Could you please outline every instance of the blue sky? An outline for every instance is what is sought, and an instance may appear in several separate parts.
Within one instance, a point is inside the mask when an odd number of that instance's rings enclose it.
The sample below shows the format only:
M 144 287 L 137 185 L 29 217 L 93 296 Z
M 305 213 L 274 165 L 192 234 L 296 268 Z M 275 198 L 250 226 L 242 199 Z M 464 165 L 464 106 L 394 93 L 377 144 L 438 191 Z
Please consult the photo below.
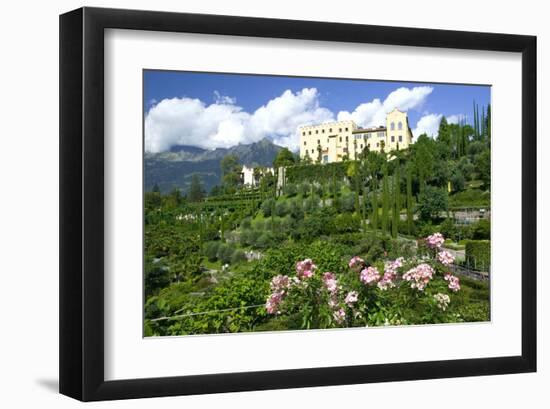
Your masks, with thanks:
M 490 101 L 490 86 L 437 84 L 428 83 L 358 80 L 231 74 L 202 73 L 146 70 L 144 74 L 144 106 L 146 150 L 153 151 L 168 150 L 172 145 L 185 144 L 207 148 L 225 147 L 240 143 L 249 143 L 267 137 L 279 144 L 295 149 L 297 142 L 296 127 L 303 124 L 342 119 L 353 119 L 361 126 L 373 126 L 381 124 L 386 113 L 395 107 L 408 112 L 410 126 L 415 134 L 424 133 L 433 134 L 438 125 L 442 115 L 454 121 L 461 119 L 473 123 L 473 100 L 485 107 Z

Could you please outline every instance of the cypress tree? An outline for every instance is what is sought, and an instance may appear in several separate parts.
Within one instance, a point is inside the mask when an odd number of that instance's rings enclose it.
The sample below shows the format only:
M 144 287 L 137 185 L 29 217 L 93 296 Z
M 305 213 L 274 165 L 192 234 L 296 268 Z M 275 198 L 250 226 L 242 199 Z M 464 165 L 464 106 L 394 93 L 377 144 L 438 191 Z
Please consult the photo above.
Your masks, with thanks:
M 411 166 L 407 166 L 407 187 L 406 185 L 407 193 L 407 226 L 408 234 L 412 236 L 413 214 L 413 207 L 412 184 L 412 170 Z
M 364 229 L 366 228 L 366 221 L 367 217 L 366 212 L 367 189 L 365 186 L 363 189 L 363 197 L 361 209 L 362 220 L 362 224 Z
M 474 138 L 477 139 L 477 119 L 476 106 L 475 101 L 474 99 L 473 106 L 474 128 Z
M 354 163 L 354 173 L 355 189 L 356 193 L 355 198 L 355 210 L 358 215 L 360 214 L 360 204 L 359 200 L 360 188 L 360 175 L 358 163 L 356 160 Z
M 388 173 L 387 164 L 384 164 L 383 171 L 383 190 L 382 195 L 383 193 L 382 204 L 382 229 L 384 233 L 388 232 L 388 224 L 389 202 L 389 192 L 388 177 Z
M 373 229 L 376 230 L 378 229 L 378 195 L 376 187 L 375 178 L 373 178 L 372 181 L 372 209 L 371 224 Z
M 482 134 L 484 139 L 487 134 L 485 131 L 485 107 L 481 107 L 481 136 Z
M 400 198 L 400 171 L 399 164 L 398 162 L 394 173 L 393 192 L 394 193 L 393 208 L 392 234 L 392 238 L 396 238 L 398 233 L 398 227 L 401 207 Z

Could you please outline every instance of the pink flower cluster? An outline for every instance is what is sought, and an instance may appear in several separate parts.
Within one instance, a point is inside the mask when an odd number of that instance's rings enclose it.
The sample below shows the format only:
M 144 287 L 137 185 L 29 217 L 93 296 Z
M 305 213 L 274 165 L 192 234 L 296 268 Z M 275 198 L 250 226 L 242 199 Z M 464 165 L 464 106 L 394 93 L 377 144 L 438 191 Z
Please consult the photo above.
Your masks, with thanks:
M 323 282 L 325 286 L 330 293 L 336 293 L 338 290 L 338 285 L 336 277 L 334 273 L 329 272 L 325 272 L 323 275 Z
M 370 266 L 362 270 L 360 274 L 360 279 L 364 284 L 369 285 L 373 284 L 379 281 L 381 277 L 379 271 L 374 267 Z
M 329 297 L 328 304 L 330 308 L 334 310 L 333 315 L 334 320 L 339 324 L 341 324 L 345 318 L 345 311 L 341 308 L 339 300 L 339 293 L 340 287 L 338 286 L 338 282 L 334 273 L 330 272 L 325 272 L 322 277 L 323 284 L 329 293 Z
M 301 279 L 305 278 L 309 278 L 312 277 L 317 267 L 316 266 L 311 259 L 305 259 L 296 263 L 296 271 L 297 277 Z
M 357 291 L 350 291 L 346 296 L 344 301 L 350 308 L 354 306 L 354 305 L 358 300 L 358 295 Z
M 441 250 L 437 255 L 437 258 L 443 265 L 448 266 L 452 264 L 454 262 L 455 258 L 453 254 L 445 250 Z
M 429 248 L 440 248 L 444 242 L 445 240 L 442 234 L 440 233 L 434 233 L 426 238 L 426 243 Z
M 411 288 L 415 288 L 419 290 L 419 291 L 423 291 L 424 289 L 432 278 L 434 274 L 433 268 L 429 264 L 422 263 L 416 267 L 409 270 L 403 275 L 403 279 L 410 282 Z
M 289 277 L 285 275 L 278 275 L 273 277 L 271 281 L 270 286 L 272 293 L 268 298 L 265 306 L 268 313 L 273 314 L 279 312 L 279 308 L 282 301 L 287 292 L 291 285 L 291 281 Z
M 444 277 L 445 280 L 448 281 L 448 288 L 454 292 L 458 292 L 460 289 L 460 281 L 458 277 L 453 275 L 449 273 L 447 273 Z
M 379 281 L 377 285 L 381 290 L 385 290 L 395 287 L 395 281 L 397 278 L 397 269 L 402 267 L 404 259 L 401 257 L 395 260 L 386 262 L 385 264 L 384 273 L 381 280 Z
M 281 303 L 283 298 L 283 294 L 275 292 L 270 295 L 267 300 L 265 305 L 266 309 L 269 314 L 275 314 L 279 312 L 279 308 L 280 304 Z
M 344 309 L 343 308 L 339 308 L 333 312 L 333 317 L 335 321 L 339 324 L 342 324 L 344 321 L 346 317 L 346 314 Z
M 357 256 L 354 256 L 349 262 L 348 264 L 349 268 L 354 269 L 360 268 L 365 265 L 365 263 L 363 259 Z
M 271 282 L 270 285 L 272 291 L 275 292 L 283 293 L 290 287 L 291 283 L 290 279 L 288 276 L 284 275 L 278 275 L 274 277 L 273 277 Z

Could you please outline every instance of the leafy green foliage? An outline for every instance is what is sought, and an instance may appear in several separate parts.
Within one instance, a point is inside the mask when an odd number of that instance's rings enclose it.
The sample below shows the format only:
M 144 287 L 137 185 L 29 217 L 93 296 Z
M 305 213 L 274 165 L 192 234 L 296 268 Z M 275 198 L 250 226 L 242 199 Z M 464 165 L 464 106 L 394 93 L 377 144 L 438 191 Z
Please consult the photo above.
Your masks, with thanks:
M 491 258 L 490 253 L 490 241 L 486 240 L 471 240 L 466 242 L 465 252 L 466 256 L 466 264 L 472 268 L 484 271 L 489 271 Z
M 421 219 L 423 220 L 438 219 L 441 213 L 447 210 L 448 206 L 448 196 L 445 190 L 430 186 L 426 186 L 423 192 L 419 194 L 417 209 Z

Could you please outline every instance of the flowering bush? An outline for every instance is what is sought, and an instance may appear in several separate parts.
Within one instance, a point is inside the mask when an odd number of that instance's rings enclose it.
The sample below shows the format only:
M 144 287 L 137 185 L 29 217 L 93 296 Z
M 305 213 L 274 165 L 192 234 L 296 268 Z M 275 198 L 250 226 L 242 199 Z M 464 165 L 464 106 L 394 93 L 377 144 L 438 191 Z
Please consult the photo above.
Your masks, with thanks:
M 442 234 L 440 233 L 434 233 L 426 238 L 426 244 L 427 244 L 429 248 L 435 248 L 439 249 L 441 247 L 445 240 Z
M 454 257 L 450 252 L 440 249 L 445 239 L 439 232 L 424 239 L 431 254 L 421 257 L 416 256 L 406 259 L 402 257 L 392 260 L 382 260 L 370 265 L 357 255 L 346 264 L 349 270 L 337 268 L 338 274 L 330 271 L 322 271 L 311 259 L 307 258 L 296 263 L 294 276 L 278 275 L 272 278 L 270 285 L 271 292 L 268 297 L 265 306 L 267 313 L 278 316 L 285 315 L 301 320 L 301 328 L 324 328 L 348 326 L 392 325 L 422 323 L 449 322 L 458 320 L 457 315 L 450 312 L 451 300 L 450 294 L 458 292 L 460 288 L 460 280 L 447 270 L 454 261 Z

